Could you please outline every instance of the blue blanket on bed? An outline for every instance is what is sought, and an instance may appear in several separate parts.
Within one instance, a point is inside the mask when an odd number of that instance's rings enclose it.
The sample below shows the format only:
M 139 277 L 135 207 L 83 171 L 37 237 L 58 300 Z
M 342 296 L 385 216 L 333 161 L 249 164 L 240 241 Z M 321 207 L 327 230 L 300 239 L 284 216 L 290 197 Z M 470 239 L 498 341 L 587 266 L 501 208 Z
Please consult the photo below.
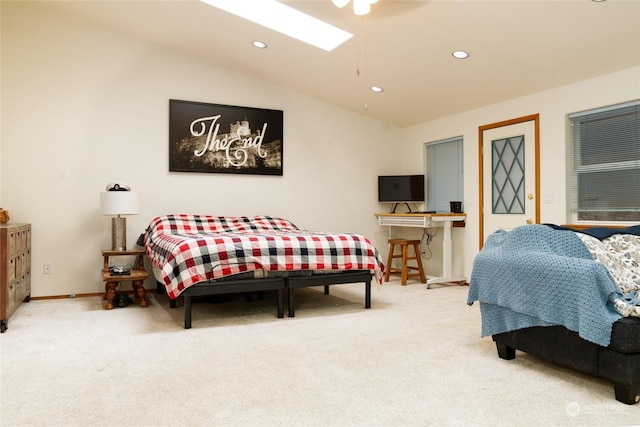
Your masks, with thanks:
M 474 259 L 467 304 L 479 301 L 482 319 L 482 337 L 517 329 L 535 326 L 563 325 L 568 329 L 576 332 L 584 339 L 602 346 L 609 345 L 613 322 L 623 317 L 615 311 L 612 301 L 614 296 L 621 296 L 616 285 L 605 266 L 595 261 L 587 248 L 573 231 L 553 229 L 543 225 L 525 225 L 509 231 L 499 230 L 489 236 L 483 248 Z

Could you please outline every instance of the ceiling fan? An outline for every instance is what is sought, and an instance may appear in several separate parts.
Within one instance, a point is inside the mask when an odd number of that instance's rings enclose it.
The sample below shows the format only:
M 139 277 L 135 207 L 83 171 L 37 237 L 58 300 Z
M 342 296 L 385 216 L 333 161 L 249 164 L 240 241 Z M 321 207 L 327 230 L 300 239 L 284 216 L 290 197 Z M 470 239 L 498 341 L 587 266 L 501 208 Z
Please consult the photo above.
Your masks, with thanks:
M 371 10 L 371 4 L 374 4 L 378 2 L 378 0 L 353 0 L 353 8 L 355 15 L 360 16 L 368 14 Z M 341 8 L 345 7 L 351 0 L 332 0 L 333 4 L 338 7 Z

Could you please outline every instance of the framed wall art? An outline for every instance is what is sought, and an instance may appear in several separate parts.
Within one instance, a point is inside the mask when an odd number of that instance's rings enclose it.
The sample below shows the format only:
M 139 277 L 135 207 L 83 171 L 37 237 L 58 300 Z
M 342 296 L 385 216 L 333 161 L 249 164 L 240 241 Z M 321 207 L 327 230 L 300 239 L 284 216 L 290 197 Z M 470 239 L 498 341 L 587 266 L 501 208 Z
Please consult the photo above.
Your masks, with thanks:
M 171 99 L 169 108 L 169 171 L 180 172 L 231 173 L 242 174 L 283 175 L 283 111 L 176 100 Z

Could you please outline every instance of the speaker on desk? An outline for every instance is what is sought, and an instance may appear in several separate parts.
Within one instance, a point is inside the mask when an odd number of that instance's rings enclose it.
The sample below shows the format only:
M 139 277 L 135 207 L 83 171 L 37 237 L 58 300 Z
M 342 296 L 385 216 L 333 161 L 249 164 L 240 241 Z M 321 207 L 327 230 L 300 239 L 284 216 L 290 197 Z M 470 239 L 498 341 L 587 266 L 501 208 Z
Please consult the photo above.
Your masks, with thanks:
M 450 201 L 450 212 L 453 213 L 461 213 L 463 212 L 462 207 L 462 202 L 460 201 Z

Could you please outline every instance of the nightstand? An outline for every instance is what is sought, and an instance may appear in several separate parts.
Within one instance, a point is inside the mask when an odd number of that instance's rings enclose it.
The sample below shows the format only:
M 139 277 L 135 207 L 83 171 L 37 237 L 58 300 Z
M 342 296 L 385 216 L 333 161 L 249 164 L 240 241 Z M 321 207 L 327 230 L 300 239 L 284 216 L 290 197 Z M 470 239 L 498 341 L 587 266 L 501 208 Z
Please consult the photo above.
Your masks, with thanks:
M 103 280 L 105 283 L 105 298 L 107 301 L 105 309 L 109 310 L 113 308 L 113 301 L 116 296 L 116 290 L 119 282 L 132 282 L 134 293 L 140 300 L 139 307 L 147 307 L 148 303 L 145 297 L 144 281 L 150 277 L 144 268 L 143 257 L 145 253 L 144 250 L 127 250 L 121 251 L 107 250 L 103 250 L 102 255 L 104 259 L 102 274 Z M 109 259 L 117 256 L 135 256 L 135 262 L 128 275 L 115 275 L 111 273 Z

